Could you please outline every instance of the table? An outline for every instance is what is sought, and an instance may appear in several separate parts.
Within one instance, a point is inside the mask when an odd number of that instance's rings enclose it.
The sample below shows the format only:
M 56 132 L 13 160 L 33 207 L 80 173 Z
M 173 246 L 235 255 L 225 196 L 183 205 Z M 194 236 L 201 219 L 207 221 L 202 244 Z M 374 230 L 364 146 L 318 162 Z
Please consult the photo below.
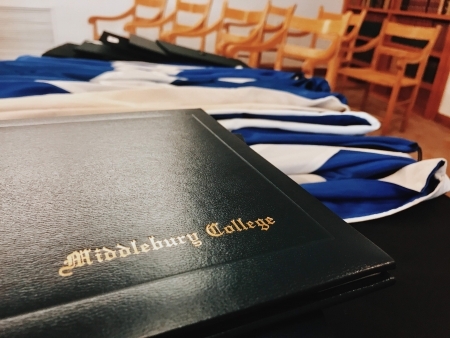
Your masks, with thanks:
M 394 258 L 398 267 L 391 273 L 397 280 L 396 285 L 327 309 L 323 311 L 328 327 L 335 337 L 434 337 L 450 337 L 450 198 L 441 196 L 389 217 L 352 225 L 359 231 Z

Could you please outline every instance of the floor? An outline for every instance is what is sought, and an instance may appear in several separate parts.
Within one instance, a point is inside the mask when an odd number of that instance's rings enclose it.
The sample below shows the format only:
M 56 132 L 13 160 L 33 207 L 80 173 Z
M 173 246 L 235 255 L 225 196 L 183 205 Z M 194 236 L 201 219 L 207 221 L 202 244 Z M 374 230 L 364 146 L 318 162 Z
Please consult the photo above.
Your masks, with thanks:
M 423 152 L 423 159 L 443 157 L 450 162 L 450 129 L 433 121 L 425 119 L 418 113 L 412 114 L 408 127 L 404 133 L 399 131 L 401 116 L 401 106 L 394 116 L 392 123 L 391 129 L 387 136 L 392 136 L 406 138 L 418 142 Z M 348 98 L 350 107 L 355 111 L 360 110 L 360 104 L 363 90 L 354 85 L 340 91 Z M 382 120 L 386 107 L 386 103 L 376 98 L 369 97 L 366 106 L 364 110 Z M 447 169 L 447 173 L 450 177 L 450 163 Z M 378 130 L 371 135 L 381 135 Z M 450 196 L 450 192 L 446 195 Z

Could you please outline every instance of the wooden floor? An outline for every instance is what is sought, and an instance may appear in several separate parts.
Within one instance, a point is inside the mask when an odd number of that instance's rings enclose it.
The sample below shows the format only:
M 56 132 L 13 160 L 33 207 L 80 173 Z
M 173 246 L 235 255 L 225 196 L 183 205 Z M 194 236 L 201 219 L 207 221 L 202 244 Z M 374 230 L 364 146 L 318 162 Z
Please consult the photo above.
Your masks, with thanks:
M 405 138 L 411 140 L 416 141 L 422 149 L 424 159 L 435 158 L 444 158 L 450 161 L 450 128 L 444 126 L 433 121 L 425 119 L 418 113 L 414 113 L 409 121 L 408 127 L 403 133 L 399 131 L 401 119 L 401 115 L 402 107 L 400 107 L 394 116 L 390 130 L 387 136 L 392 136 Z M 360 110 L 360 106 L 363 90 L 356 86 L 350 86 L 352 87 L 340 90 L 347 98 L 351 108 L 356 111 Z M 386 103 L 374 97 L 369 97 L 364 110 L 382 121 L 386 107 Z M 380 131 L 376 131 L 370 135 L 380 135 Z M 447 173 L 450 177 L 450 166 L 447 166 Z M 450 196 L 450 193 L 446 195 Z

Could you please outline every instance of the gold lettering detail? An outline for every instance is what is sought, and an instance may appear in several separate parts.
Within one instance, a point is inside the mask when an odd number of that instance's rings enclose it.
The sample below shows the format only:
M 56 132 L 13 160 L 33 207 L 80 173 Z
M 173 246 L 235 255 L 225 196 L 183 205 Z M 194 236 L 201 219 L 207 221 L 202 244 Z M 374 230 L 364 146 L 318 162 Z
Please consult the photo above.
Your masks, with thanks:
M 225 233 L 222 231 L 218 228 L 218 223 L 211 223 L 206 226 L 206 231 L 210 236 L 215 237 L 219 237 L 223 235 Z
M 228 225 L 224 227 L 224 229 L 227 234 L 231 234 L 231 233 L 235 232 L 234 228 L 230 225 Z
M 158 250 L 164 247 L 163 246 L 163 245 L 161 241 L 155 241 L 153 236 L 149 237 L 149 238 L 153 248 L 153 250 Z
M 104 254 L 105 258 L 106 261 L 110 261 L 116 258 L 117 258 L 116 251 L 108 249 L 109 248 L 103 247 Z
M 80 267 L 86 265 L 84 264 L 92 265 L 92 262 L 90 258 L 90 254 L 91 250 L 89 249 L 84 249 L 86 250 L 75 251 L 70 254 L 67 256 L 67 260 L 64 261 L 64 266 L 59 269 L 59 275 L 63 277 L 70 276 L 73 274 L 72 270 L 76 267 Z
M 234 219 L 230 222 L 233 224 L 237 231 L 239 231 L 239 232 L 243 230 L 243 229 L 240 228 L 236 223 Z
M 96 248 L 95 251 L 95 256 L 97 259 L 97 261 L 101 263 L 102 261 L 103 263 L 103 260 L 101 256 L 100 249 Z
M 168 247 L 177 246 L 178 244 L 176 242 L 175 238 L 170 238 L 169 240 L 165 239 L 164 240 L 166 247 Z M 172 242 L 171 244 L 169 243 Z
M 250 221 L 249 221 L 246 223 L 249 228 L 253 228 L 252 229 L 256 227 L 254 224 L 253 226 L 254 222 Z
M 186 235 L 187 237 L 195 247 L 198 247 L 202 245 L 202 242 L 199 238 L 197 234 L 198 233 L 191 233 L 193 234 L 188 234 Z
M 119 244 L 115 245 L 117 246 L 115 247 L 119 249 L 118 251 L 121 258 L 122 257 L 126 257 L 130 255 L 131 254 L 130 249 L 129 247 L 126 247 Z
M 141 251 L 143 252 L 147 252 L 151 250 L 149 245 L 145 243 L 140 246 L 141 247 Z
M 241 219 L 240 217 L 238 220 L 237 218 L 237 223 L 238 221 L 241 226 L 243 228 L 241 229 L 248 230 L 248 229 L 244 224 Z
M 270 228 L 269 224 L 265 223 L 263 219 L 258 219 L 255 221 L 257 225 L 261 227 L 261 230 L 266 231 Z
M 138 254 L 140 253 L 138 249 L 136 244 L 136 240 L 132 240 L 134 241 L 130 241 L 132 242 L 130 243 L 132 248 L 133 248 L 133 254 Z
M 151 243 L 144 243 L 139 246 L 137 240 L 130 241 L 130 246 L 125 246 L 121 244 L 117 244 L 115 248 L 111 249 L 106 247 L 98 248 L 92 250 L 93 257 L 91 259 L 91 249 L 87 249 L 75 251 L 68 255 L 66 260 L 64 260 L 63 266 L 59 268 L 58 272 L 61 277 L 73 276 L 73 269 L 75 268 L 93 264 L 93 260 L 103 264 L 106 262 L 119 258 L 125 258 L 133 254 L 136 255 L 154 250 L 158 250 L 167 247 L 175 247 L 181 244 L 191 243 L 193 246 L 198 247 L 202 245 L 202 242 L 196 232 L 188 234 L 157 240 L 152 236 L 148 237 Z M 212 235 L 220 236 L 224 234 L 224 232 L 220 231 L 216 224 L 210 224 L 213 226 L 210 230 Z
M 271 225 L 275 223 L 275 221 L 270 217 L 266 217 L 265 219 L 267 223 Z

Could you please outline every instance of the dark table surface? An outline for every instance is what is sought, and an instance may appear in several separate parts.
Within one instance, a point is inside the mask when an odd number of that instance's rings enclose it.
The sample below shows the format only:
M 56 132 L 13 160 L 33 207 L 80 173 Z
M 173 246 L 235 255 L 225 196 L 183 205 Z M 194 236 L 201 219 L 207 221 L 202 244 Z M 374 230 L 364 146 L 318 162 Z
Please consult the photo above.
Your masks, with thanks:
M 334 306 L 323 311 L 328 327 L 335 337 L 450 337 L 450 198 L 442 196 L 394 215 L 377 220 L 353 224 L 355 228 L 395 259 L 397 266 L 392 272 L 397 281 L 395 285 L 339 305 Z
M 306 338 L 348 338 L 356 337 L 360 338 L 419 337 L 450 337 L 450 198 L 442 196 L 389 217 L 371 221 L 352 224 L 355 228 L 394 258 L 398 267 L 390 272 L 396 279 L 396 284 L 386 288 L 317 312 L 284 321 L 261 329 L 248 336 L 263 338 L 297 337 Z

